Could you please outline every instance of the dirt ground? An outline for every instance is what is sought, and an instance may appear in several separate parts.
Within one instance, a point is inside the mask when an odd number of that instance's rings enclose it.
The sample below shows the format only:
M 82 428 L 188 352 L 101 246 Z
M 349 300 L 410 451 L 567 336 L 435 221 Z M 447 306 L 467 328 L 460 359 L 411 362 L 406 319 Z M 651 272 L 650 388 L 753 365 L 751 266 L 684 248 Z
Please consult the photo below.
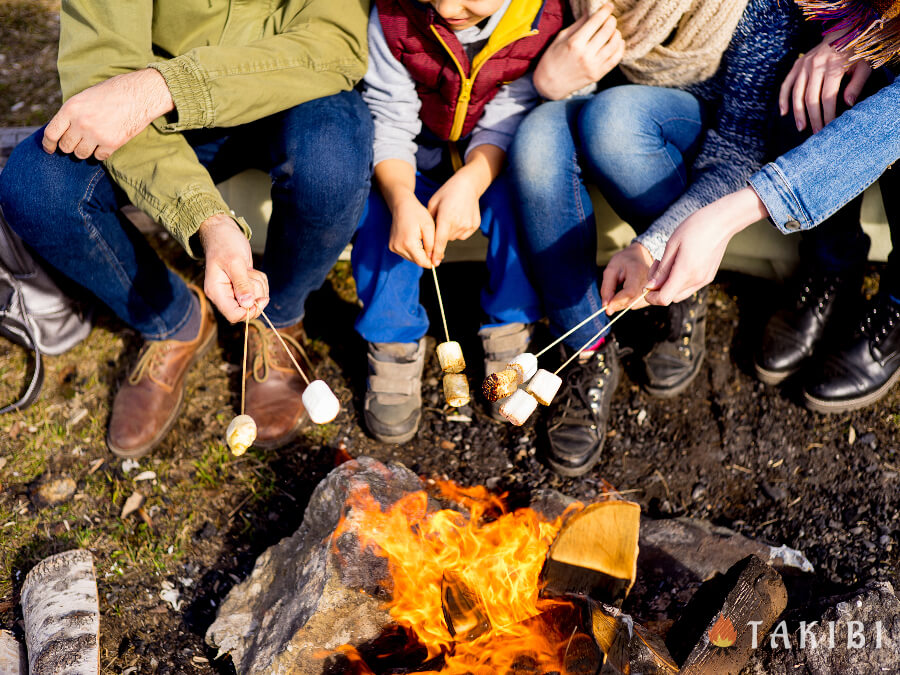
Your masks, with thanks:
M 222 323 L 217 348 L 189 375 L 187 402 L 180 420 L 161 446 L 135 468 L 111 456 L 103 441 L 112 396 L 140 348 L 135 335 L 101 310 L 90 338 L 69 353 L 47 360 L 46 382 L 40 401 L 27 410 L 0 419 L 0 626 L 22 635 L 18 596 L 25 573 L 44 556 L 78 546 L 92 550 L 97 564 L 102 616 L 102 672 L 107 673 L 233 673 L 227 657 L 217 662 L 202 638 L 229 589 L 249 573 L 259 552 L 297 529 L 311 490 L 345 452 L 404 462 L 416 472 L 509 492 L 515 501 L 538 487 L 552 487 L 585 501 L 596 497 L 605 478 L 657 517 L 687 515 L 706 518 L 752 537 L 801 548 L 813 563 L 820 591 L 854 586 L 872 577 L 897 581 L 899 529 L 895 495 L 900 485 L 900 391 L 898 387 L 876 407 L 827 418 L 803 410 L 794 387 L 766 388 L 751 376 L 750 355 L 778 285 L 738 275 L 720 275 L 712 290 L 707 359 L 694 386 L 676 400 L 651 399 L 639 386 L 640 356 L 653 313 L 637 313 L 622 322 L 618 341 L 635 349 L 615 397 L 604 456 L 595 470 L 582 479 L 562 480 L 541 464 L 541 444 L 533 422 L 520 429 L 490 421 L 479 403 L 456 418 L 444 410 L 434 356 L 427 363 L 424 422 L 418 436 L 406 446 L 383 446 L 361 430 L 359 413 L 365 375 L 364 346 L 351 330 L 357 304 L 346 264 L 339 264 L 308 305 L 306 326 L 321 362 L 320 371 L 344 404 L 335 423 L 312 429 L 288 448 L 233 458 L 223 446 L 222 434 L 237 405 L 241 332 Z M 0 2 L 0 127 L 42 123 L 54 109 L 55 2 Z M 479 265 L 458 263 L 443 267 L 444 288 L 454 288 L 448 308 L 451 324 L 472 364 L 478 364 L 477 316 L 470 307 L 482 273 Z M 685 599 L 638 586 L 630 607 L 641 619 L 655 621 L 677 614 Z M 25 351 L 0 338 L 0 400 L 17 394 L 29 359 Z M 40 486 L 60 477 L 75 481 L 75 495 L 60 505 L 41 507 L 35 495 Z M 187 279 L 203 274 L 166 235 L 153 235 L 152 241 Z M 146 497 L 145 516 L 119 518 L 124 501 L 137 490 Z M 435 327 L 440 326 L 431 287 L 422 288 Z M 870 293 L 876 286 L 879 268 L 873 265 L 867 280 Z M 478 386 L 477 367 L 469 367 L 472 384 Z

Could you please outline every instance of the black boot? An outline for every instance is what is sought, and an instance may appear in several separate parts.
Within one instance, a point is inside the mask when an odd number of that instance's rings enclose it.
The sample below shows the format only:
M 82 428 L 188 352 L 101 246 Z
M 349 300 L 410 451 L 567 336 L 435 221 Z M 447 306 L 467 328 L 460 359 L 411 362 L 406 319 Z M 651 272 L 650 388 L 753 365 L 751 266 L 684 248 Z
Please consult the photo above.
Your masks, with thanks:
M 835 274 L 808 268 L 796 281 L 789 302 L 770 318 L 763 333 L 759 348 L 754 358 L 754 364 L 758 379 L 766 384 L 776 385 L 799 370 L 808 360 L 825 337 L 826 327 L 830 322 L 839 329 L 839 324 L 848 317 L 850 308 L 857 299 L 862 281 L 863 271 L 861 267 L 839 274 Z
M 877 297 L 852 337 L 841 349 L 827 356 L 822 365 L 808 372 L 804 389 L 805 404 L 811 410 L 822 413 L 839 413 L 857 409 L 879 401 L 900 379 L 900 305 L 892 300 L 886 292 Z
M 656 344 L 644 358 L 646 381 L 645 389 L 652 395 L 661 398 L 673 397 L 685 390 L 697 375 L 705 355 L 705 332 L 708 307 L 708 288 L 703 288 L 684 301 L 670 305 L 668 309 L 669 334 L 667 339 Z
M 577 359 L 563 370 L 563 385 L 549 408 L 546 420 L 546 433 L 549 445 L 547 463 L 558 474 L 569 477 L 579 476 L 589 471 L 600 458 L 605 440 L 611 400 L 621 377 L 621 368 L 617 346 L 612 338 L 607 337 L 603 345 L 583 360 Z M 571 350 L 566 349 L 566 358 L 572 354 Z

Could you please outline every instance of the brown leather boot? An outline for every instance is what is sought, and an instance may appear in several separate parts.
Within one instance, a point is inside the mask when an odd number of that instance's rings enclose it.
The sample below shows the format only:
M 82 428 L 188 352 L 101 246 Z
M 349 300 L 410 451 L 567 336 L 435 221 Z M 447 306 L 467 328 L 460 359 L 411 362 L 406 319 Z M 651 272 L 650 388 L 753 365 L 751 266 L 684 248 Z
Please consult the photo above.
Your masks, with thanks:
M 247 374 L 245 378 L 246 392 L 245 412 L 255 420 L 258 431 L 254 445 L 263 449 L 272 449 L 280 447 L 296 438 L 308 419 L 301 397 L 307 385 L 305 380 L 300 376 L 281 343 L 271 329 L 258 320 L 250 321 Z M 306 339 L 302 323 L 278 331 L 311 382 L 315 378 L 315 373 L 302 346 Z
M 184 400 L 185 377 L 190 368 L 206 353 L 215 342 L 217 327 L 212 309 L 204 294 L 196 286 L 189 286 L 200 301 L 201 323 L 197 338 L 188 342 L 172 340 L 149 341 L 144 345 L 135 368 L 116 394 L 110 419 L 107 441 L 108 448 L 118 457 L 137 458 L 144 456 L 164 438 L 176 421 Z

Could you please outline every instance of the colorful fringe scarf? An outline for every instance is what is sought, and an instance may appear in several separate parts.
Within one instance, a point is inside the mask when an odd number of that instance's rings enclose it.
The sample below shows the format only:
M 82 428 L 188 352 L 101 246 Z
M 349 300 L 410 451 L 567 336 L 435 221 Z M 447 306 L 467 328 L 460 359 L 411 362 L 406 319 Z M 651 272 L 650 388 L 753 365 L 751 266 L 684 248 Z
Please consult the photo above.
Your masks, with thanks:
M 828 33 L 846 30 L 846 34 L 831 43 L 838 51 L 849 50 L 852 54 L 852 60 L 864 59 L 877 68 L 895 59 L 900 51 L 900 22 L 897 18 L 900 14 L 900 1 L 888 0 L 795 0 L 807 19 L 836 22 L 825 31 Z

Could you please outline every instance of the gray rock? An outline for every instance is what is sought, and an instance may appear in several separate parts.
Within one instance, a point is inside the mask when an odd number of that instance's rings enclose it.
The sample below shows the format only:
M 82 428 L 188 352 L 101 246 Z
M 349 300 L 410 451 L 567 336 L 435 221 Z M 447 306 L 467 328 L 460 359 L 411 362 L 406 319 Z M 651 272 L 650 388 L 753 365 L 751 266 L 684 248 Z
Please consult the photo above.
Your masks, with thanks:
M 833 673 L 844 675 L 869 675 L 900 672 L 900 603 L 890 583 L 882 581 L 870 581 L 854 594 L 832 598 L 821 604 L 819 611 L 805 609 L 806 631 L 801 644 L 801 617 L 795 616 L 785 624 L 777 624 L 770 637 L 762 642 L 747 671 L 753 675 L 829 675 Z M 833 643 L 831 637 L 832 623 L 835 629 Z
M 374 640 L 391 621 L 389 614 L 382 608 L 386 591 L 380 583 L 388 578 L 386 561 L 370 552 L 361 551 L 353 526 L 353 508 L 345 505 L 352 491 L 365 486 L 383 509 L 407 494 L 423 487 L 417 476 L 400 464 L 383 464 L 367 457 L 361 457 L 335 468 L 316 488 L 307 507 L 302 524 L 295 534 L 283 540 L 262 554 L 249 578 L 231 590 L 206 635 L 206 642 L 232 657 L 237 672 L 243 675 L 321 675 L 327 662 L 316 654 L 347 644 L 356 646 Z M 346 514 L 351 525 L 336 542 L 332 537 L 341 517 Z

